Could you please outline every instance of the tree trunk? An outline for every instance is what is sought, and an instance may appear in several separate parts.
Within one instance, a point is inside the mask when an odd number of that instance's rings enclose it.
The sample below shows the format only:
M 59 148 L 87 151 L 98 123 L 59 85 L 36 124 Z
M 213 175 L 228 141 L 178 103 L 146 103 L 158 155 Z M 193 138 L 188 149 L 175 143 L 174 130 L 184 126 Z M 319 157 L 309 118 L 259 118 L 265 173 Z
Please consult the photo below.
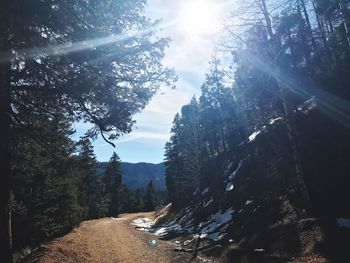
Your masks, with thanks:
M 316 18 L 319 30 L 320 30 L 321 36 L 321 41 L 324 47 L 327 47 L 326 40 L 325 32 L 324 31 L 321 20 L 318 13 L 315 2 L 316 1 L 312 0 L 312 4 Z
M 338 0 L 338 4 L 341 11 L 346 36 L 346 38 L 348 46 L 350 46 L 350 37 L 349 20 L 349 12 L 344 3 L 343 0 Z
M 306 30 L 303 29 L 301 36 L 304 47 L 304 54 L 306 61 L 307 65 L 310 65 L 311 59 L 311 54 L 307 36 L 308 33 L 311 37 L 311 50 L 315 50 L 316 48 L 316 46 L 312 30 L 305 4 L 303 0 L 301 0 L 301 4 L 303 9 L 304 14 L 306 23 Z M 297 8 L 300 21 L 302 21 L 304 20 L 300 7 L 300 5 L 299 4 Z
M 261 0 L 261 10 L 264 16 L 268 33 L 269 37 L 272 39 L 274 36 L 272 28 L 272 24 L 269 12 L 268 12 L 266 4 L 266 0 Z
M 306 8 L 305 2 L 304 0 L 300 0 L 300 4 L 301 4 L 303 10 L 304 16 L 308 30 L 310 34 L 312 43 L 313 49 L 316 49 L 316 45 L 313 33 L 312 28 L 309 17 L 309 15 Z
M 293 107 L 291 107 L 289 98 L 288 93 L 288 87 L 286 87 L 277 79 L 279 85 L 280 95 L 282 100 L 285 116 L 288 133 L 288 137 L 290 141 L 291 145 L 292 156 L 297 180 L 302 196 L 303 200 L 305 203 L 305 211 L 303 211 L 303 214 L 306 215 L 311 211 L 311 202 L 307 188 L 303 177 L 302 166 L 299 151 L 296 125 L 295 124 L 295 118 L 294 114 Z
M 0 195 L 0 226 L 1 224 L 0 233 L 0 243 L 2 248 L 1 259 L 2 262 L 13 262 L 12 254 L 11 225 L 11 216 L 9 200 L 10 194 L 10 183 L 11 179 L 10 158 L 9 146 L 10 136 L 10 116 L 9 114 L 11 110 L 10 87 L 9 71 L 10 67 L 9 62 L 0 63 L 0 135 L 0 164 L 1 172 Z

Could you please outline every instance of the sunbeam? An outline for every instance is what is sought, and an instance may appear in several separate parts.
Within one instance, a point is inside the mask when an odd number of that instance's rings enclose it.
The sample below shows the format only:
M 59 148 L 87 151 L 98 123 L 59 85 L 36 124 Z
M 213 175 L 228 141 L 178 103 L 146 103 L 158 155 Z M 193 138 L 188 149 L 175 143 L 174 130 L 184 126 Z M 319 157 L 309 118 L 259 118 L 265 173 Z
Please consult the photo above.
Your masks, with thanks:
M 269 59 L 264 59 L 250 52 L 246 51 L 243 56 L 248 61 L 263 72 L 265 72 L 274 77 L 283 87 L 280 88 L 287 88 L 291 92 L 306 100 L 310 99 L 312 97 L 316 97 L 318 104 L 320 110 L 346 127 L 350 127 L 350 104 L 349 102 L 334 95 L 318 87 L 313 80 L 302 75 L 286 71 L 271 63 L 265 62 Z
M 167 23 L 159 24 L 155 26 L 147 28 L 143 30 L 132 33 L 126 34 L 112 35 L 100 38 L 80 41 L 75 42 L 71 43 L 66 43 L 58 45 L 39 48 L 35 47 L 27 49 L 16 50 L 15 54 L 16 53 L 20 54 L 21 59 L 25 60 L 37 58 L 39 56 L 59 56 L 84 50 L 97 48 L 102 46 L 120 42 L 128 40 L 136 37 L 140 37 L 151 33 L 161 28 L 163 29 L 179 23 L 178 19 Z M 0 63 L 11 61 L 15 56 L 14 54 L 7 54 L 10 52 L 2 52 L 0 55 Z

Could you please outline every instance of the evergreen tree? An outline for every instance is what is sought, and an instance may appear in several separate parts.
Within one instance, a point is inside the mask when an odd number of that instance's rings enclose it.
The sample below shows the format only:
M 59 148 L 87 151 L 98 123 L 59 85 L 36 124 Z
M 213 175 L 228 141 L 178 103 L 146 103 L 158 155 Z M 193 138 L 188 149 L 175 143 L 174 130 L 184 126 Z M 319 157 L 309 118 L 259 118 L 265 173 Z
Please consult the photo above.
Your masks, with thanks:
M 124 183 L 121 187 L 120 194 L 119 209 L 120 213 L 126 213 L 135 212 L 136 210 L 136 203 L 137 201 L 134 192 L 128 188 Z
M 36 111 L 48 112 L 53 108 L 60 108 L 76 121 L 88 121 L 95 125 L 88 134 L 94 136 L 100 133 L 106 140 L 115 138 L 124 133 L 130 132 L 133 122 L 131 116 L 144 107 L 161 83 L 172 84 L 172 71 L 163 68 L 160 62 L 164 54 L 164 49 L 168 41 L 157 37 L 150 28 L 154 28 L 156 24 L 144 16 L 145 0 L 129 1 L 90 0 L 66 1 L 39 1 L 5 0 L 0 2 L 0 51 L 1 55 L 0 68 L 0 126 L 2 127 L 0 137 L 0 163 L 3 173 L 1 184 L 0 209 L 0 220 L 2 227 L 0 231 L 0 240 L 4 247 L 3 258 L 5 262 L 11 262 L 9 203 L 10 183 L 10 149 L 9 142 L 11 138 L 10 127 L 13 122 L 22 130 L 22 115 L 18 114 L 17 108 L 21 107 L 29 114 Z M 31 97 L 46 98 L 43 100 L 31 100 Z M 54 107 L 51 101 L 59 101 Z M 134 34 L 141 30 L 144 34 Z M 30 133 L 26 128 L 22 131 Z
M 21 133 L 18 129 L 13 129 L 13 133 L 18 140 L 11 141 L 11 150 L 13 154 L 12 168 L 13 174 L 12 182 L 13 196 L 12 208 L 13 212 L 12 224 L 13 228 L 13 244 L 15 249 L 27 246 L 35 246 L 54 237 L 64 234 L 84 219 L 84 210 L 81 206 L 78 198 L 79 188 L 79 174 L 76 160 L 73 154 L 75 147 L 70 138 L 73 132 L 70 127 L 70 123 L 62 112 L 40 113 L 22 114 L 23 120 L 22 124 L 30 126 L 31 130 L 35 135 L 40 130 L 41 138 L 50 141 L 50 147 L 41 144 L 38 136 L 29 136 L 25 133 Z
M 191 101 L 188 105 L 183 106 L 181 111 L 182 113 L 181 124 L 182 122 L 181 145 L 181 149 L 183 161 L 183 173 L 178 183 L 177 187 L 181 187 L 182 191 L 182 196 L 187 196 L 195 191 L 199 186 L 199 179 L 201 167 L 202 167 L 201 150 L 202 143 L 200 131 L 199 116 L 199 107 L 197 101 L 194 96 Z
M 144 198 L 142 194 L 140 189 L 137 189 L 135 192 L 135 201 L 136 199 L 135 207 L 135 211 L 138 212 L 144 211 L 145 206 L 144 202 Z
M 154 211 L 156 207 L 157 203 L 155 189 L 153 183 L 152 179 L 148 184 L 146 192 L 145 205 L 145 210 L 148 211 Z
M 244 126 L 241 119 L 238 117 L 236 101 L 233 88 L 227 85 L 225 78 L 226 73 L 222 68 L 221 70 L 220 60 L 214 57 L 210 64 L 210 69 L 201 88 L 202 93 L 199 99 L 200 124 L 203 143 L 206 147 L 201 152 L 205 151 L 204 155 L 214 156 L 216 154 L 228 151 L 235 145 L 240 143 L 243 139 L 245 133 Z
M 232 46 L 229 50 L 233 56 L 233 74 L 227 74 L 220 66 L 220 61 L 214 57 L 211 63 L 211 67 L 201 88 L 202 92 L 198 105 L 199 121 L 193 126 L 191 104 L 183 106 L 181 116 L 177 114 L 171 133 L 171 138 L 165 147 L 166 180 L 168 191 L 168 200 L 181 209 L 184 205 L 181 197 L 191 186 L 186 177 L 189 173 L 190 164 L 196 159 L 194 154 L 196 147 L 191 133 L 196 132 L 195 127 L 199 127 L 201 169 L 199 171 L 200 185 L 218 189 L 222 186 L 222 181 L 215 173 L 227 156 L 238 155 L 240 146 L 250 134 L 265 126 L 274 118 L 283 117 L 286 123 L 286 130 L 291 145 L 296 177 L 306 206 L 309 202 L 308 193 L 304 182 L 295 121 L 295 108 L 313 95 L 317 96 L 321 102 L 320 109 L 334 119 L 344 124 L 350 120 L 345 113 L 349 112 L 347 101 L 350 97 L 347 91 L 350 55 L 347 26 L 349 10 L 344 1 L 304 1 L 284 2 L 280 1 L 277 8 L 271 1 L 263 0 L 246 1 L 246 11 L 255 15 L 250 22 L 239 27 L 244 34 L 237 33 L 228 26 L 228 33 L 232 34 Z M 309 2 L 313 7 L 317 24 L 310 22 Z M 226 75 L 233 76 L 232 85 L 226 81 Z M 246 12 L 241 13 L 243 21 L 247 21 Z
M 81 205 L 85 211 L 85 218 L 97 218 L 101 217 L 106 216 L 108 209 L 108 200 L 105 195 L 105 186 L 100 175 L 96 171 L 96 166 L 97 162 L 94 154 L 93 147 L 89 139 L 84 138 L 78 143 L 79 149 L 79 155 L 78 157 L 79 161 L 80 185 L 79 197 Z
M 106 190 L 110 200 L 109 209 L 109 213 L 108 211 L 109 216 L 116 216 L 119 212 L 119 208 L 120 204 L 119 204 L 121 185 L 122 187 L 122 174 L 120 160 L 119 156 L 114 152 L 107 165 L 104 176 L 104 181 L 106 185 Z
M 184 196 L 181 194 L 182 189 L 179 183 L 183 175 L 184 171 L 184 162 L 181 150 L 182 150 L 182 145 L 180 140 L 182 132 L 181 116 L 178 114 L 176 114 L 173 121 L 173 125 L 171 129 L 171 134 L 170 141 L 166 143 L 165 150 L 165 170 L 166 182 L 168 193 L 168 201 L 172 202 L 174 208 L 181 207 L 182 200 L 180 199 Z

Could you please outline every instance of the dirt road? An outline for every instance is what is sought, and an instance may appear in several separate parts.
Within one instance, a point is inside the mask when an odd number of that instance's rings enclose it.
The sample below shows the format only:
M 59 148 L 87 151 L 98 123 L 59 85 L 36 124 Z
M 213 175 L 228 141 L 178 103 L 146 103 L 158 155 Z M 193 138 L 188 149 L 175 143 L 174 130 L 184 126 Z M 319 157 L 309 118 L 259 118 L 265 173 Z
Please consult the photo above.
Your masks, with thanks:
M 137 218 L 142 217 L 152 218 L 153 213 L 139 213 L 135 214 L 125 214 L 118 218 L 107 218 L 83 222 L 79 227 L 63 237 L 54 240 L 32 256 L 27 262 L 53 263 L 72 262 L 92 262 L 105 263 L 109 262 L 134 263 L 156 263 L 179 262 L 183 263 L 188 262 L 204 262 L 199 259 L 191 260 L 192 255 L 185 252 L 175 252 L 173 243 L 166 241 L 158 240 L 157 246 L 152 246 L 149 241 L 156 238 L 154 235 L 135 229 L 135 226 L 131 225 L 131 221 Z

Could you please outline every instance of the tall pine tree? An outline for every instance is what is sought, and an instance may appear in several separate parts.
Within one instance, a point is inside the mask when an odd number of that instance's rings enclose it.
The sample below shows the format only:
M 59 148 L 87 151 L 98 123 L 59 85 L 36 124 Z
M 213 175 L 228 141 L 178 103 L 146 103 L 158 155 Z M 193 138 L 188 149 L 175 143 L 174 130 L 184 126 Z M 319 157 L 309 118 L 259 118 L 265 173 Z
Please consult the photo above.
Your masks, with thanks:
M 114 152 L 107 165 L 104 175 L 104 181 L 106 185 L 106 191 L 109 198 L 110 199 L 109 208 L 108 212 L 109 216 L 114 216 L 118 215 L 119 211 L 120 203 L 120 195 L 122 183 L 122 174 L 120 160 L 119 156 Z

